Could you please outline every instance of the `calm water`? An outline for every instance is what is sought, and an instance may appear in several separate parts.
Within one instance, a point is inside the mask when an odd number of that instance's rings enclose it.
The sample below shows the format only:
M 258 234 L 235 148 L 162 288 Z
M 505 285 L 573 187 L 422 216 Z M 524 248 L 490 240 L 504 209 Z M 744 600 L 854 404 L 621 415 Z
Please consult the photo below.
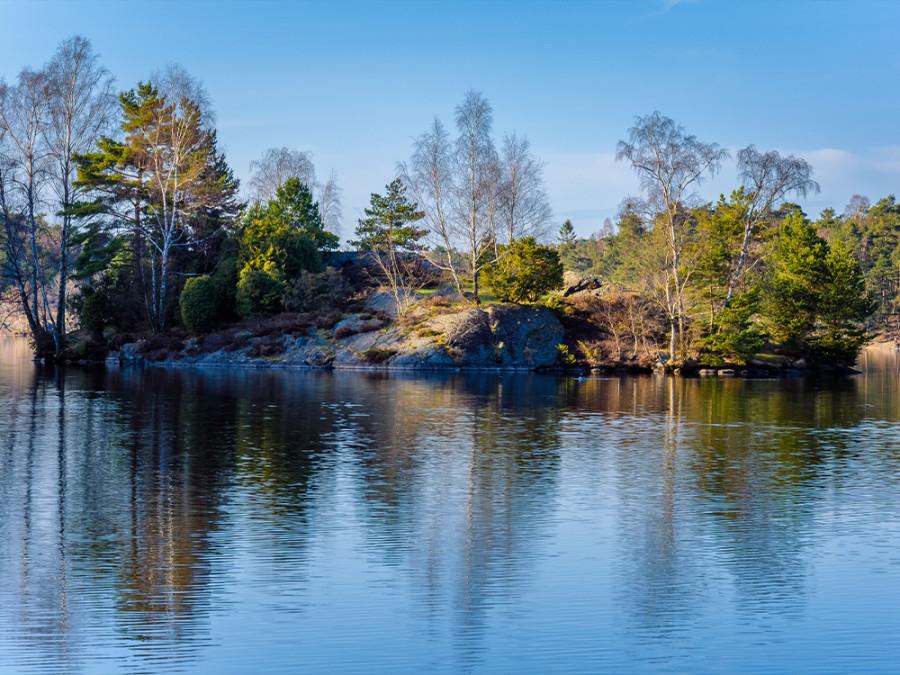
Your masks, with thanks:
M 21 341 L 5 340 L 0 352 L 0 673 L 301 673 L 896 672 L 900 665 L 900 363 L 894 355 L 870 356 L 867 374 L 843 381 L 680 380 L 649 377 L 576 380 L 530 375 L 386 376 L 354 373 L 43 369 L 32 365 Z

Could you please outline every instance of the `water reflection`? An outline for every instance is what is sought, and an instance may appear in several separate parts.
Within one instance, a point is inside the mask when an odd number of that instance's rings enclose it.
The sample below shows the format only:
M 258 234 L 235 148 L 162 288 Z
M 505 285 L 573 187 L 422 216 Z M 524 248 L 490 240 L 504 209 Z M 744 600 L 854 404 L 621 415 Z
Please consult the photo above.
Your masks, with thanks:
M 814 609 L 872 581 L 853 577 L 822 594 L 822 560 L 828 560 L 828 575 L 849 574 L 841 556 L 827 553 L 847 541 L 871 565 L 900 565 L 898 556 L 882 558 L 899 527 L 895 478 L 900 468 L 897 357 L 882 355 L 862 377 L 839 381 L 684 380 L 658 377 L 573 380 L 529 375 L 446 374 L 429 377 L 354 373 L 39 368 L 0 341 L 0 419 L 6 432 L 0 443 L 0 665 L 21 672 L 223 672 L 244 670 L 334 672 L 584 671 L 633 667 L 699 671 L 728 669 L 802 627 L 823 632 L 838 630 Z M 837 657 L 776 649 L 782 667 L 788 662 L 834 665 Z M 870 658 L 900 656 L 880 642 Z M 864 625 L 877 639 L 887 628 Z

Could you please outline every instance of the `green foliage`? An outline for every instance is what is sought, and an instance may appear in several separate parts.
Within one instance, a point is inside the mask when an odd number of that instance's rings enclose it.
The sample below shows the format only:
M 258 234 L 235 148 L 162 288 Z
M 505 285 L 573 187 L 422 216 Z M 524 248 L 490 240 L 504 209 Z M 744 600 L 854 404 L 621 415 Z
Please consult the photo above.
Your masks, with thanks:
M 237 287 L 236 302 L 236 311 L 241 318 L 262 317 L 271 316 L 283 310 L 282 299 L 285 288 L 285 283 L 265 270 L 244 269 L 241 274 Z
M 323 273 L 304 272 L 288 282 L 283 298 L 284 307 L 289 311 L 296 312 L 309 312 L 332 307 L 340 303 L 346 296 L 346 286 L 341 271 L 329 266 Z
M 484 270 L 484 278 L 493 295 L 501 301 L 519 303 L 536 300 L 545 293 L 562 285 L 563 269 L 557 252 L 549 247 L 538 245 L 534 237 L 527 237 L 498 248 L 499 258 Z
M 190 278 L 186 281 L 179 300 L 182 321 L 189 331 L 196 334 L 207 331 L 213 324 L 219 312 L 218 295 L 216 287 L 210 275 Z
M 244 217 L 240 237 L 241 274 L 251 271 L 263 271 L 278 281 L 283 282 L 296 277 L 304 271 L 319 272 L 322 268 L 321 251 L 336 249 L 338 237 L 323 229 L 317 203 L 313 202 L 309 189 L 296 178 L 290 178 L 278 189 L 275 198 L 264 205 L 258 202 L 249 208 Z
M 91 289 L 87 289 L 76 308 L 82 328 L 95 340 L 102 340 L 104 331 L 109 322 L 109 308 L 108 297 L 105 289 L 98 291 Z
M 241 257 L 243 261 L 242 271 L 264 271 L 276 278 L 283 280 L 295 277 L 305 270 L 317 271 L 321 270 L 321 256 L 313 240 L 308 234 L 288 228 L 284 223 L 268 216 L 259 219 L 255 219 L 246 224 L 241 235 Z
M 759 294 L 756 290 L 747 293 L 734 296 L 729 306 L 718 313 L 715 318 L 715 332 L 699 340 L 698 346 L 707 352 L 702 354 L 700 360 L 702 365 L 718 366 L 727 362 L 734 363 L 744 363 L 762 350 L 768 337 L 753 320 L 759 309 Z
M 557 235 L 561 250 L 565 248 L 571 248 L 574 244 L 576 240 L 574 227 L 570 220 L 567 219 L 560 227 Z
M 866 289 L 860 265 L 845 246 L 838 241 L 833 247 L 816 234 L 814 227 L 798 211 L 785 219 L 777 252 L 768 309 L 768 318 L 773 336 L 788 351 L 804 356 L 816 363 L 852 364 L 865 341 L 862 322 L 875 311 L 876 305 Z
M 732 193 L 729 201 L 722 196 L 714 208 L 696 208 L 693 213 L 697 219 L 697 230 L 686 253 L 693 262 L 691 295 L 707 309 L 716 309 L 722 305 L 726 297 L 728 287 L 739 257 L 744 224 L 749 206 L 749 197 L 742 187 Z M 756 258 L 754 249 L 751 255 Z
M 236 315 L 236 299 L 237 285 L 239 281 L 239 261 L 235 254 L 226 252 L 219 261 L 218 266 L 212 275 L 212 282 L 216 293 L 217 317 L 220 321 L 231 321 Z
M 409 253 L 419 251 L 423 248 L 418 242 L 427 234 L 426 230 L 416 228 L 411 224 L 424 218 L 424 212 L 420 211 L 417 204 L 408 200 L 405 187 L 399 178 L 387 185 L 384 196 L 375 193 L 371 194 L 370 207 L 363 210 L 367 218 L 359 220 L 355 233 L 358 240 L 349 243 L 363 251 L 392 251 L 400 253 Z
M 577 362 L 575 356 L 571 354 L 567 345 L 563 344 L 557 344 L 557 359 L 560 365 L 567 366 L 574 366 Z

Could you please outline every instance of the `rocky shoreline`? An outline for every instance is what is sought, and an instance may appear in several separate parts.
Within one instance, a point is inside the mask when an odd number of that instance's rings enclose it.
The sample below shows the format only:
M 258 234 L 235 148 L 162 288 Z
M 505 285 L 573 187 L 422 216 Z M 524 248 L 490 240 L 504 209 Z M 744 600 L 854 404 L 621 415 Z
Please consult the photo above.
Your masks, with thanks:
M 236 331 L 225 335 L 219 333 L 187 339 L 179 348 L 157 348 L 150 342 L 127 343 L 106 356 L 106 365 L 146 365 L 170 367 L 225 367 L 393 370 L 494 370 L 531 371 L 552 368 L 557 364 L 558 346 L 563 338 L 563 327 L 551 310 L 541 306 L 490 305 L 485 307 L 470 307 L 457 311 L 422 312 L 414 321 L 397 320 L 380 309 L 370 306 L 369 311 L 343 318 L 329 329 L 310 327 L 301 335 L 293 334 L 256 336 L 250 331 Z

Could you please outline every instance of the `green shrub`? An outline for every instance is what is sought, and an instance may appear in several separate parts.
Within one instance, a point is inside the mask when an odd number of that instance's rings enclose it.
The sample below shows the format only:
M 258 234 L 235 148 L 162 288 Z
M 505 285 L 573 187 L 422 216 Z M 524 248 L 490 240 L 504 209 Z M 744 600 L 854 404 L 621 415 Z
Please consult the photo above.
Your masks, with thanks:
M 273 316 L 282 310 L 282 296 L 284 292 L 284 284 L 264 270 L 249 270 L 245 269 L 242 273 L 237 286 L 236 301 L 236 311 L 241 318 L 262 317 Z
M 285 309 L 294 312 L 309 312 L 337 306 L 346 296 L 346 287 L 341 271 L 329 266 L 324 272 L 319 273 L 304 271 L 288 282 L 283 299 Z
M 212 278 L 207 275 L 189 278 L 186 282 L 179 299 L 180 308 L 182 321 L 189 331 L 196 334 L 208 331 L 215 321 L 219 312 L 217 288 Z
M 557 252 L 549 247 L 538 245 L 534 237 L 527 237 L 499 247 L 499 259 L 484 270 L 484 279 L 492 294 L 501 301 L 519 303 L 537 300 L 541 295 L 562 285 L 563 277 L 563 268 Z

